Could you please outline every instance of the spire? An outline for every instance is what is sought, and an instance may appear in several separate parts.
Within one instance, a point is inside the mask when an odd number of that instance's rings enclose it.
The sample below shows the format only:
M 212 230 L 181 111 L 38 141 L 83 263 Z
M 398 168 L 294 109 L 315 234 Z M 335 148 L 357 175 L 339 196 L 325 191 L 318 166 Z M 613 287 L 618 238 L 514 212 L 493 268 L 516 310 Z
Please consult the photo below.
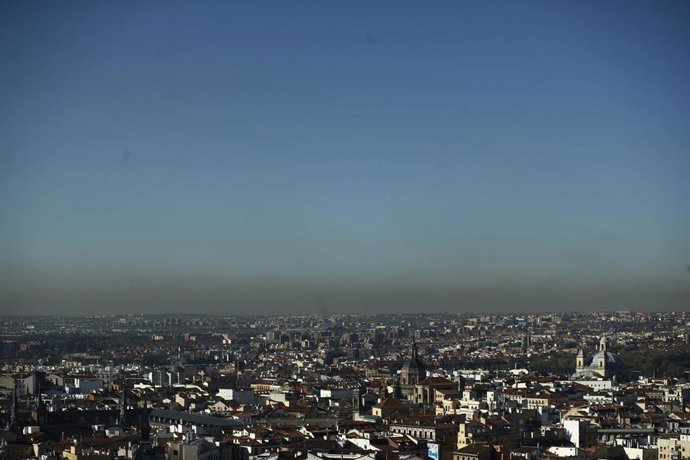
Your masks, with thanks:
M 126 426 L 126 382 L 123 377 L 122 386 L 122 390 L 121 394 L 120 407 L 119 424 L 122 429 Z
M 416 341 L 413 337 L 413 342 L 411 348 L 411 357 L 416 358 L 418 355 L 418 350 L 416 342 Z
M 17 391 L 16 378 L 14 384 L 12 395 L 12 403 L 9 422 L 6 427 L 6 431 L 11 432 L 17 435 L 21 434 L 20 433 L 20 427 L 18 421 L 18 412 Z
M 39 382 L 37 389 L 37 394 L 38 392 L 37 398 L 37 402 L 36 406 L 37 410 L 40 410 L 42 408 L 43 404 L 41 388 L 40 384 Z
M 16 380 L 14 380 L 14 383 L 12 395 L 12 402 L 10 419 L 10 423 L 9 427 L 12 428 L 16 426 L 17 418 L 17 395 Z
M 39 382 L 37 388 L 37 392 L 36 405 L 35 410 L 32 415 L 35 422 L 40 425 L 44 425 L 46 418 L 46 409 L 43 402 L 42 395 L 41 387 Z

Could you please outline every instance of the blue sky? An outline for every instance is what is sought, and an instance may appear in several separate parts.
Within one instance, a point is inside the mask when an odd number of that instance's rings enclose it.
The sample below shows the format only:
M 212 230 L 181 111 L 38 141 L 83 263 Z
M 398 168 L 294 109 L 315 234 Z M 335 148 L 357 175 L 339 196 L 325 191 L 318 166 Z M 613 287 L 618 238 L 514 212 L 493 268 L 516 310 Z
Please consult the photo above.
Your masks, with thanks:
M 10 313 L 182 312 L 186 311 L 279 313 L 371 311 L 515 311 L 616 308 L 683 309 L 690 307 L 690 85 L 690 5 L 686 2 L 155 2 L 51 2 L 17 1 L 0 5 L 0 310 Z

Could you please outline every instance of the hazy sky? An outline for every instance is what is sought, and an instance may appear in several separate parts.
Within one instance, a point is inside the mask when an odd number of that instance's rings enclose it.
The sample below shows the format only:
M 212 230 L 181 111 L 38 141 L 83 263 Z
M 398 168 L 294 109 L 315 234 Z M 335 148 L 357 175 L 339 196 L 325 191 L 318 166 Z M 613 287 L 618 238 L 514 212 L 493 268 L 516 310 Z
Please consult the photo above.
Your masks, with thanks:
M 546 1 L 287 1 L 265 2 L 3 1 L 0 5 L 0 313 L 170 312 L 247 313 L 607 309 L 690 309 L 690 5 L 689 1 Z

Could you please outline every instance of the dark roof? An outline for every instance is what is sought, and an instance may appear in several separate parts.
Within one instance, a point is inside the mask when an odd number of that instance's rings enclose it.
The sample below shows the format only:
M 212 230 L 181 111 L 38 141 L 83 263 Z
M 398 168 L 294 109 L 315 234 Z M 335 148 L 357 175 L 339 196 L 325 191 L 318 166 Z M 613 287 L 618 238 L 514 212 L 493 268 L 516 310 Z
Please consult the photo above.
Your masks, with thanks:
M 600 459 L 616 459 L 627 460 L 628 458 L 623 447 L 621 446 L 611 446 L 600 445 L 596 449 L 592 456 L 593 458 Z
M 443 377 L 428 377 L 418 383 L 417 385 L 436 386 L 443 386 L 454 385 L 457 389 L 457 382 L 452 381 Z
M 413 356 L 403 364 L 402 369 L 405 370 L 417 370 L 421 372 L 419 373 L 424 373 L 426 370 L 422 360 L 417 356 Z
M 374 406 L 375 408 L 388 409 L 393 409 L 405 408 L 406 406 L 402 403 L 396 399 L 393 398 L 389 398 Z
M 480 444 L 470 444 L 458 450 L 458 452 L 463 454 L 478 455 L 491 449 L 491 447 L 486 445 Z

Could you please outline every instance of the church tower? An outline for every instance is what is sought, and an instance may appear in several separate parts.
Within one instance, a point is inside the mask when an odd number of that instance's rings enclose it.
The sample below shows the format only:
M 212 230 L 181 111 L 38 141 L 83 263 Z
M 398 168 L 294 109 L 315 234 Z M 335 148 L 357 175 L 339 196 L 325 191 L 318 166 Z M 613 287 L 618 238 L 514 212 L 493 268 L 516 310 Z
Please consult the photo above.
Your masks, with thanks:
M 403 364 L 400 375 L 401 388 L 403 396 L 409 399 L 413 396 L 415 385 L 425 378 L 426 378 L 426 370 L 423 362 L 419 356 L 416 342 L 413 341 L 410 351 L 410 358 Z
M 47 421 L 48 414 L 44 403 L 43 403 L 41 387 L 39 383 L 37 392 L 38 392 L 35 410 L 34 410 L 32 414 L 34 422 L 36 422 L 39 426 L 45 424 Z
M 126 411 L 127 407 L 126 394 L 126 383 L 123 378 L 122 386 L 122 390 L 120 404 L 120 412 L 118 420 L 119 427 L 123 429 L 127 426 Z
M 582 348 L 580 348 L 577 355 L 576 360 L 576 371 L 580 371 L 581 370 L 585 367 L 584 356 L 584 352 Z
M 16 382 L 15 380 L 12 396 L 11 410 L 9 422 L 7 426 L 6 430 L 12 432 L 16 434 L 20 434 L 20 429 L 18 421 L 18 410 Z
M 584 356 L 581 349 L 579 352 L 576 359 L 576 371 L 571 378 L 588 380 L 593 379 L 611 379 L 616 382 L 628 381 L 633 378 L 634 373 L 614 350 L 612 346 L 612 342 L 610 337 L 604 336 L 600 339 L 597 352 L 591 358 L 589 365 L 585 365 Z
M 144 407 L 142 411 L 139 411 L 139 421 L 140 443 L 132 460 L 151 460 L 156 458 L 151 439 L 151 428 L 149 420 L 151 412 L 146 401 L 144 401 Z
M 604 352 L 610 351 L 610 340 L 607 336 L 603 336 L 600 340 L 600 342 L 599 351 Z

